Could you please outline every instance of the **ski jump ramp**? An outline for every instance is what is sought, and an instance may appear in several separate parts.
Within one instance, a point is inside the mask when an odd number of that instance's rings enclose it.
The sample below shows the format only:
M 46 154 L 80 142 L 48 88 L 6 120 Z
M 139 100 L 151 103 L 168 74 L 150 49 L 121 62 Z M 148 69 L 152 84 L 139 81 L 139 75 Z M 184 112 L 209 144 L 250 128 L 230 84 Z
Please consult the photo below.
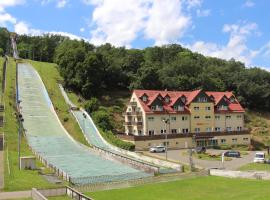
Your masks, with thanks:
M 82 145 L 74 140 L 67 132 L 62 125 L 55 111 L 46 89 L 38 73 L 30 64 L 22 63 L 18 63 L 17 72 L 17 102 L 21 102 L 19 104 L 20 111 L 23 116 L 24 120 L 23 124 L 27 140 L 34 153 L 45 163 L 52 168 L 54 168 L 61 176 L 74 184 L 80 185 L 105 182 L 120 181 L 143 178 L 152 175 L 115 161 L 105 159 L 101 157 L 89 148 Z

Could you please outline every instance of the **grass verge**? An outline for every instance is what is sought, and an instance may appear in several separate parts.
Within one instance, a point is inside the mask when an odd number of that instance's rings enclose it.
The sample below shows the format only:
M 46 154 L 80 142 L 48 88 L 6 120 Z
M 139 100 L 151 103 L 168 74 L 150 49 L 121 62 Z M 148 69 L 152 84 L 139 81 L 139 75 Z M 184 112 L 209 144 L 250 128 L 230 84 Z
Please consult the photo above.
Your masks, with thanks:
M 58 116 L 61 122 L 70 135 L 76 140 L 81 143 L 85 145 L 90 146 L 89 145 L 84 137 L 78 124 L 73 116 L 69 111 L 69 108 L 64 99 L 59 88 L 58 83 L 62 81 L 62 79 L 58 71 L 57 66 L 56 64 L 42 62 L 38 62 L 29 60 L 29 61 L 32 65 L 38 72 L 42 79 L 48 92 Z
M 118 189 L 105 191 L 93 192 L 85 193 L 90 197 L 96 200 L 104 200 L 108 199 L 113 200 L 125 200 L 123 199 L 136 200 L 138 199 L 143 200 L 150 200 L 154 199 L 165 200 L 206 200 L 225 200 L 229 199 L 246 200 L 256 200 L 254 199 L 266 200 L 270 198 L 269 187 L 269 181 L 254 180 L 240 179 L 235 179 L 219 177 L 207 176 L 209 177 L 202 177 L 157 184 L 151 184 L 135 187 L 123 189 Z
M 243 166 L 239 168 L 239 170 L 244 171 L 270 171 L 270 164 L 262 163 L 250 163 L 248 164 Z
M 6 146 L 5 147 L 5 168 L 4 173 L 5 185 L 4 190 L 7 191 L 28 190 L 33 187 L 44 188 L 52 188 L 58 186 L 50 183 L 45 179 L 39 175 L 37 170 L 19 170 L 18 165 L 18 151 L 17 147 L 18 141 L 18 126 L 15 114 L 16 113 L 15 98 L 15 83 L 16 65 L 14 61 L 10 59 L 8 64 L 6 78 L 7 87 L 6 88 L 6 92 L 4 97 L 5 107 L 5 122 L 4 126 L 1 130 L 5 133 Z M 21 156 L 28 156 L 33 154 L 30 150 L 24 137 L 23 136 L 21 144 Z M 37 161 L 37 166 L 40 167 L 43 165 Z

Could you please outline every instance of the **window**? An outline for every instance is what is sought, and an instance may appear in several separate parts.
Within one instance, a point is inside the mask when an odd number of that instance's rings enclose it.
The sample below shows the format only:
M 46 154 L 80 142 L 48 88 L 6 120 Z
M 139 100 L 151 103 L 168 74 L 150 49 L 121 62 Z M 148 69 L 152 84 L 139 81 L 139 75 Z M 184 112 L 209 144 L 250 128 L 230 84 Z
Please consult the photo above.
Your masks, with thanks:
M 142 135 L 142 130 L 138 130 L 138 135 Z
M 232 141 L 234 144 L 237 143 L 237 138 L 233 138 Z
M 165 129 L 161 129 L 161 134 L 165 134 L 166 132 L 166 130 Z
M 188 120 L 188 116 L 182 116 L 182 121 L 184 121 Z
M 149 130 L 148 132 L 149 136 L 155 135 L 154 134 L 154 130 Z
M 160 106 L 156 105 L 156 111 L 163 111 L 163 106 Z
M 156 107 L 155 106 L 151 106 L 151 110 L 155 111 L 156 109 Z
M 221 144 L 226 144 L 226 139 L 221 139 Z
M 219 127 L 215 127 L 215 131 L 218 132 L 222 131 L 221 130 L 221 128 Z
M 194 119 L 200 119 L 200 116 L 194 116 Z
M 178 145 L 178 142 L 176 142 L 176 145 Z
M 220 110 L 228 110 L 228 106 L 222 105 L 221 106 L 217 106 L 217 109 Z
M 188 133 L 188 129 L 182 129 L 182 133 Z
M 226 119 L 231 119 L 231 116 L 227 115 L 229 116 L 226 116 Z
M 170 102 L 170 98 L 168 97 L 169 96 L 165 97 L 165 102 L 168 103 Z
M 220 120 L 221 117 L 218 115 L 216 115 L 215 118 L 216 120 Z
M 166 145 L 166 142 L 163 142 L 163 146 L 169 146 L 169 142 L 168 141 Z
M 185 97 L 181 97 L 181 100 L 184 104 L 186 102 L 186 98 Z
M 142 98 L 143 102 L 146 102 L 147 100 L 147 96 L 143 96 Z
M 212 128 L 208 127 L 207 129 L 206 127 L 206 132 L 211 132 L 212 130 Z
M 205 119 L 211 119 L 211 116 L 205 116 Z
M 177 111 L 184 111 L 184 107 L 179 105 L 178 106 L 174 106 L 174 110 Z
M 241 125 L 240 127 L 239 125 L 237 128 L 237 131 L 241 131 L 242 129 Z
M 242 117 L 242 115 L 237 115 L 237 119 L 241 119 Z
M 211 107 L 207 106 L 208 107 L 205 107 L 206 112 L 207 110 L 211 110 Z
M 197 107 L 194 107 L 194 110 L 199 110 L 199 107 L 195 106 Z
M 226 127 L 227 132 L 228 131 L 232 131 L 232 128 L 230 127 Z
M 154 121 L 154 117 L 148 117 L 148 121 Z
M 171 117 L 171 121 L 176 121 L 176 117 Z
M 177 132 L 177 129 L 171 129 L 171 133 L 174 134 L 178 133 Z
M 249 141 L 249 138 L 243 138 L 244 141 Z
M 196 128 L 194 129 L 196 133 L 200 132 L 200 128 Z
M 207 102 L 207 98 L 205 97 L 199 97 L 198 100 L 198 102 Z

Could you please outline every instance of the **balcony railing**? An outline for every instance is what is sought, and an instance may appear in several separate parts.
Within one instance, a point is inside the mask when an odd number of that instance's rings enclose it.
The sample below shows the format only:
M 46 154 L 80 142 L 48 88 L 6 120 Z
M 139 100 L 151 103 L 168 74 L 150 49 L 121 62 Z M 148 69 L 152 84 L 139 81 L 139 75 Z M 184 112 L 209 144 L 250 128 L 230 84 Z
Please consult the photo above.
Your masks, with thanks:
M 124 111 L 123 116 L 141 116 L 142 114 L 142 112 L 140 111 L 134 111 L 130 112 L 125 112 Z
M 171 134 L 167 134 L 167 136 L 168 139 L 181 138 L 188 138 L 192 137 L 195 139 L 208 138 L 212 138 L 216 136 L 220 136 L 235 135 L 243 135 L 250 134 L 250 130 L 248 129 L 246 130 L 238 131 L 220 132 L 210 132 L 192 133 L 183 133 Z M 166 135 L 166 134 L 162 134 L 158 135 L 150 135 L 152 136 L 146 135 L 142 136 L 132 135 L 128 135 L 129 140 L 139 141 L 150 140 L 156 140 L 165 139 Z M 125 137 L 124 135 L 123 137 Z
M 143 124 L 143 122 L 141 121 L 127 121 L 129 122 L 124 122 L 124 125 L 129 126 L 142 126 Z
M 133 106 L 137 106 L 137 102 L 128 102 L 128 105 Z

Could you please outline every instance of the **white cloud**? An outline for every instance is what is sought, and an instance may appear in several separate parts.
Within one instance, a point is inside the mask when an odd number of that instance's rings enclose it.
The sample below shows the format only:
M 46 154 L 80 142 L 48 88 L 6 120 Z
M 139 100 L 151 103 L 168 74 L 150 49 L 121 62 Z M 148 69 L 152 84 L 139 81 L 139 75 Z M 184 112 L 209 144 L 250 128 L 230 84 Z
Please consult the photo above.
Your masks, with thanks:
M 155 45 L 160 45 L 175 42 L 180 38 L 191 23 L 190 18 L 183 13 L 181 1 L 177 0 L 160 0 L 158 1 L 154 1 L 152 6 L 149 11 L 149 17 L 146 23 L 145 32 L 146 37 L 155 41 Z
M 196 12 L 197 16 L 200 17 L 206 17 L 210 15 L 211 14 L 211 10 L 210 9 L 202 10 L 201 9 L 197 9 Z
M 15 18 L 9 14 L 4 12 L 1 12 L 0 10 L 0 26 L 6 26 L 7 23 L 10 23 L 15 24 L 16 22 L 16 18 Z
M 259 50 L 250 50 L 247 46 L 246 41 L 247 43 L 247 38 L 252 35 L 257 35 L 257 24 L 255 23 L 247 23 L 243 22 L 241 25 L 237 24 L 230 24 L 232 25 L 225 24 L 223 27 L 223 32 L 226 33 L 230 34 L 229 39 L 226 45 L 219 45 L 214 43 L 201 41 L 198 41 L 191 45 L 187 45 L 187 47 L 194 51 L 196 51 L 205 55 L 210 56 L 221 58 L 228 60 L 232 58 L 243 62 L 249 65 L 252 63 L 252 59 L 256 57 L 259 53 Z
M 65 7 L 68 2 L 67 0 L 58 0 L 57 3 L 56 7 L 61 8 Z
M 101 0 L 99 1 L 95 0 L 90 2 L 95 5 L 95 10 L 94 8 L 92 19 L 96 26 L 96 27 L 91 33 L 92 36 L 90 41 L 95 44 L 99 45 L 99 44 L 108 42 L 118 46 L 127 46 L 136 38 L 139 31 L 141 31 L 144 26 L 145 22 L 144 21 L 147 16 L 148 11 L 149 1 L 139 0 L 124 0 L 126 1 L 118 0 Z
M 193 8 L 200 7 L 203 1 L 204 0 L 183 0 L 184 4 L 186 4 L 188 10 L 189 10 Z
M 146 38 L 154 40 L 156 45 L 165 44 L 171 42 L 175 42 L 180 38 L 191 23 L 191 18 L 184 13 L 181 1 L 179 0 L 124 0 L 126 1 L 118 0 L 82 0 L 86 4 L 90 4 L 94 5 L 94 9 L 92 17 L 92 25 L 95 27 L 91 33 L 91 39 L 90 41 L 97 45 L 108 42 L 118 46 L 130 46 L 131 42 L 136 39 L 139 35 L 143 34 Z M 190 1 L 190 6 L 198 3 L 193 3 L 198 1 Z
M 255 3 L 253 1 L 249 0 L 247 0 L 243 5 L 243 7 L 254 7 L 255 5 Z
M 52 2 L 56 3 L 56 7 L 59 8 L 63 8 L 68 4 L 69 0 L 42 0 L 41 3 L 41 5 L 45 5 Z
M 25 0 L 0 0 L 0 8 L 10 7 L 13 6 L 20 5 L 25 3 Z
M 21 21 L 17 23 L 16 23 L 14 27 L 15 32 L 21 35 L 25 34 L 28 35 L 41 35 L 42 33 L 43 32 L 37 29 L 30 28 L 28 24 L 22 21 Z
M 81 29 L 80 27 L 80 32 L 84 32 L 85 30 L 86 29 L 82 27 Z

